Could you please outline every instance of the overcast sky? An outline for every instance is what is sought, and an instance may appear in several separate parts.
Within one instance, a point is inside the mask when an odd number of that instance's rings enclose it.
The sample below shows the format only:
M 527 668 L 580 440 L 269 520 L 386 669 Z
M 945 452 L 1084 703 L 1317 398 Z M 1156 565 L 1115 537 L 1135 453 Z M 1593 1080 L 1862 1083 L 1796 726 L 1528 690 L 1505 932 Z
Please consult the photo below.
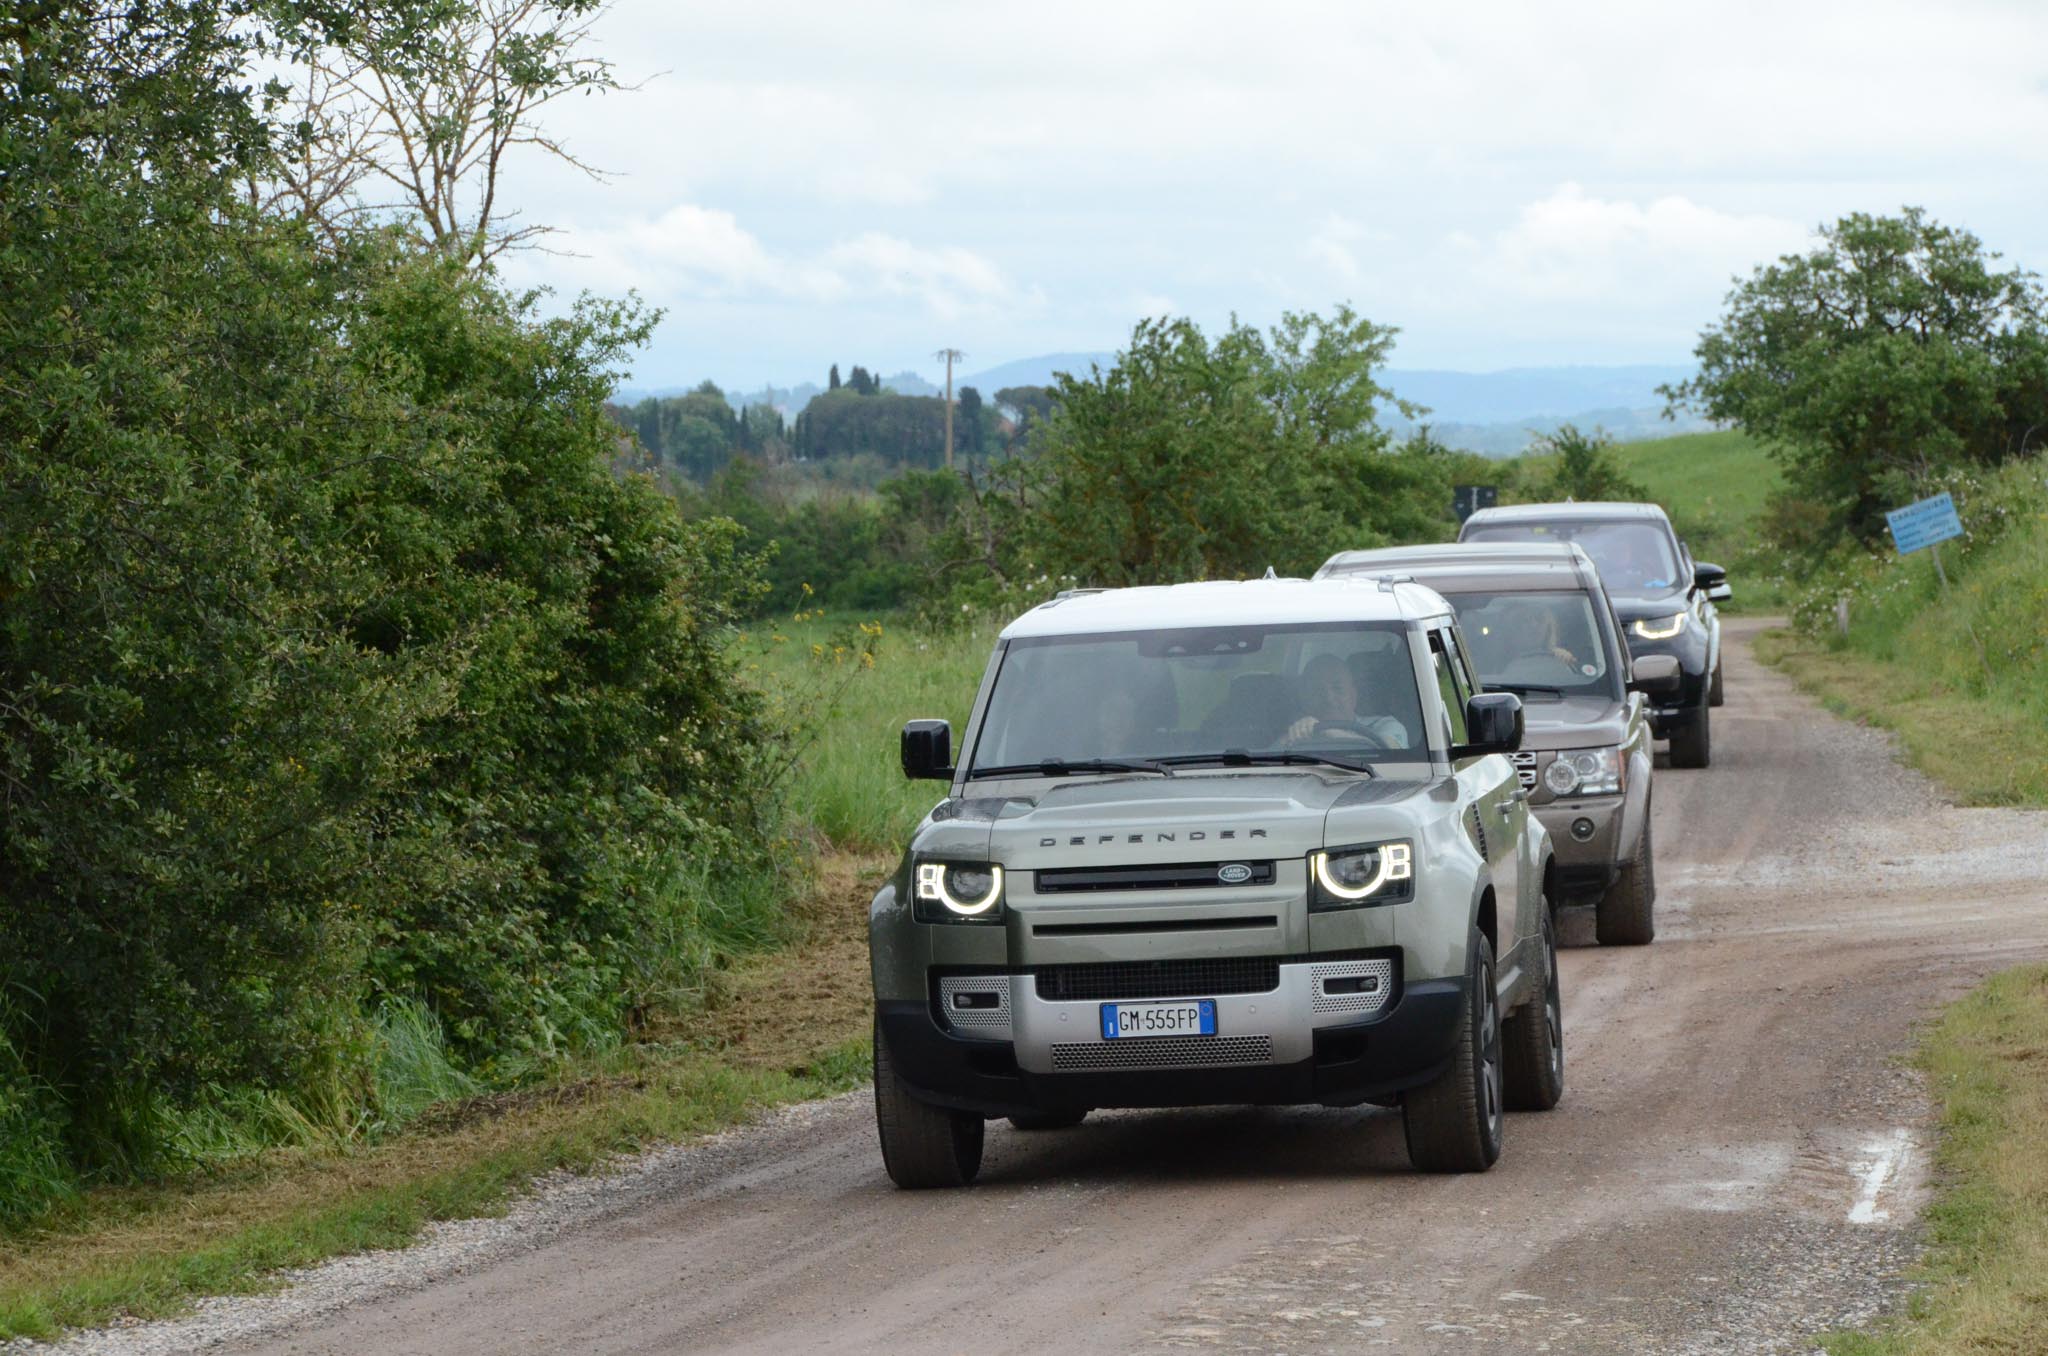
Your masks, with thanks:
M 668 312 L 632 384 L 821 380 L 829 362 L 934 373 L 933 349 L 966 349 L 968 370 L 1045 352 L 1117 348 L 1141 315 L 1188 314 L 1206 325 L 1346 301 L 1401 332 L 1395 365 L 1479 370 L 1533 364 L 1683 361 L 1738 271 L 1806 243 L 1815 224 L 1854 211 L 1921 205 L 2029 268 L 2048 261 L 2048 3 L 1636 4 L 1089 3 L 686 3 L 621 0 L 598 25 L 599 51 L 644 88 L 552 105 L 545 125 L 614 178 L 595 185 L 554 164 L 522 163 L 512 193 L 530 218 L 565 228 L 554 243 L 583 257 L 526 256 L 508 268 L 515 280 L 617 295 L 630 287 Z

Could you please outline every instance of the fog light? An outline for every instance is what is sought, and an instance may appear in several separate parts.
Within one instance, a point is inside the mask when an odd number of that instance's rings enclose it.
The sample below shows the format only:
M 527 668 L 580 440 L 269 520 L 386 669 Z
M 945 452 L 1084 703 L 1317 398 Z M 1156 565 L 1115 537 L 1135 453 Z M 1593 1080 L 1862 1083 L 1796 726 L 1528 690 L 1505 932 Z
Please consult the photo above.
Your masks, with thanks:
M 1570 830 L 1573 837 L 1577 840 L 1582 842 L 1590 840 L 1594 836 L 1596 829 L 1592 820 L 1581 816 L 1572 822 Z

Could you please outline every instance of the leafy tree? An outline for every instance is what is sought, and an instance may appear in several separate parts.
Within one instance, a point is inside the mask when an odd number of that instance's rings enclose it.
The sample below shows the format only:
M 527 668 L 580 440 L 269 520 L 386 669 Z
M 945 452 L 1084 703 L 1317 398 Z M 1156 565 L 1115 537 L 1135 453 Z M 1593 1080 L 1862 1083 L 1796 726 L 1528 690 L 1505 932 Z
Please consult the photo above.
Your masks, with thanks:
M 1038 386 L 1019 386 L 999 389 L 994 395 L 997 405 L 1012 412 L 1016 422 L 1014 440 L 1019 443 L 1026 441 L 1034 429 L 1042 425 L 1050 418 L 1056 398 L 1049 388 Z
M 979 455 L 987 445 L 984 404 L 979 391 L 974 386 L 962 386 L 958 392 L 956 415 L 958 427 L 957 433 L 960 449 L 968 455 Z
M 828 381 L 828 390 L 835 391 L 840 390 L 842 384 L 837 363 L 831 366 Z
M 1385 393 L 1371 378 L 1393 335 L 1340 307 L 1331 318 L 1289 315 L 1268 335 L 1238 323 L 1212 341 L 1185 319 L 1142 321 L 1113 368 L 1084 379 L 1062 374 L 1036 456 L 1016 469 L 1029 510 L 1021 544 L 1028 562 L 1096 584 L 1123 585 L 1255 574 L 1269 566 L 1305 574 L 1337 545 L 1377 544 L 1412 489 L 1414 468 L 1389 457 L 1372 408 Z M 1433 515 L 1449 513 L 1447 487 Z
M 1695 350 L 1701 368 L 1696 378 L 1663 391 L 1673 405 L 1690 405 L 1770 442 L 1784 463 L 1793 493 L 1822 507 L 1837 528 L 1868 539 L 1883 532 L 1882 510 L 1914 497 L 1931 476 L 1958 464 L 1991 463 L 2016 454 L 2048 416 L 2048 335 L 2042 292 L 2031 272 L 1994 267 L 1996 259 L 1971 233 L 1938 224 L 1917 207 L 1893 217 L 1852 214 L 1821 230 L 1819 247 L 1759 267 L 1729 294 L 1722 318 L 1703 332 Z
M 286 131 L 283 153 L 251 178 L 252 194 L 268 208 L 293 212 L 333 236 L 353 224 L 403 213 L 438 249 L 464 262 L 482 262 L 554 229 L 542 223 L 515 224 L 502 205 L 502 176 L 514 147 L 540 152 L 595 179 L 601 176 L 537 124 L 540 110 L 565 95 L 619 89 L 610 63 L 585 52 L 602 0 L 434 0 L 430 3 L 308 5 L 299 0 L 269 0 L 254 7 L 278 20 L 263 46 L 283 70 L 267 87 Z
M 1545 499 L 1644 501 L 1650 496 L 1641 484 L 1628 479 L 1614 459 L 1614 440 L 1601 429 L 1589 434 L 1566 422 L 1551 434 L 1537 435 L 1530 451 L 1536 456 L 1555 456 L 1555 468 L 1532 492 Z
M 871 453 L 904 466 L 935 467 L 943 460 L 945 408 L 943 399 L 887 394 L 860 396 L 850 385 L 814 397 L 797 418 L 790 440 L 796 455 L 815 460 L 848 457 Z
M 35 1083 L 71 1164 L 104 1171 L 143 1166 L 160 1153 L 166 1114 L 242 1088 L 275 1091 L 345 1130 L 370 1095 L 363 1017 L 382 996 L 424 997 L 470 1059 L 548 1055 L 573 1031 L 616 1031 L 646 989 L 676 875 L 763 853 L 753 773 L 772 734 L 723 647 L 758 586 L 732 524 L 684 521 L 647 480 L 613 473 L 618 434 L 602 407 L 620 361 L 651 323 L 633 310 L 589 301 L 545 320 L 434 243 L 401 228 L 317 236 L 304 222 L 258 214 L 239 192 L 267 151 L 244 94 L 252 43 L 242 7 L 199 0 L 125 0 L 119 7 L 50 3 L 28 24 L 0 28 L 0 811 L 0 1077 Z

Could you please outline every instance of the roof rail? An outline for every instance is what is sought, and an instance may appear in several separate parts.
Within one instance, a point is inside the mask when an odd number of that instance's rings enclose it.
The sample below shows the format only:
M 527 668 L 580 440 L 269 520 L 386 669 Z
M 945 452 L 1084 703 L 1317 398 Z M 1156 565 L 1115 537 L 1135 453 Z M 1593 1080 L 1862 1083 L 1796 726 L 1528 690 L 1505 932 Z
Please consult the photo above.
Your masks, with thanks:
M 1396 585 L 1404 583 L 1415 583 L 1413 573 L 1398 572 L 1370 573 L 1367 577 L 1375 580 L 1381 592 L 1392 593 Z
M 1105 587 L 1080 587 L 1061 590 L 1056 593 L 1053 598 L 1039 605 L 1043 607 L 1055 606 L 1060 602 L 1071 598 L 1102 593 L 1109 590 Z

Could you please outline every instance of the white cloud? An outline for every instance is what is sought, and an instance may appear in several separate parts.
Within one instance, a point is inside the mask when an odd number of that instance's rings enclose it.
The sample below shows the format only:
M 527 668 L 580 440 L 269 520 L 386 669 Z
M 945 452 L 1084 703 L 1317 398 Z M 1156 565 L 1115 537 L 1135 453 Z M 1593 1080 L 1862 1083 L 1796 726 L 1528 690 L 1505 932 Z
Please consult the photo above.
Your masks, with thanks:
M 1803 225 L 1768 215 L 1723 212 L 1674 194 L 1643 202 L 1593 197 L 1577 184 L 1567 182 L 1544 199 L 1524 205 L 1511 225 L 1485 239 L 1461 233 L 1449 238 L 1445 263 L 1462 264 L 1472 291 L 1497 297 L 1505 295 L 1539 301 L 1600 302 L 1623 305 L 1666 304 L 1674 292 L 1720 294 L 1732 274 L 1803 246 L 1809 233 Z
M 1037 298 L 1016 288 L 996 265 L 976 252 L 955 246 L 927 247 L 877 231 L 868 231 L 808 253 L 773 251 L 727 211 L 679 203 L 655 217 L 634 219 L 618 225 L 568 230 L 558 246 L 576 257 L 554 260 L 538 268 L 532 256 L 519 261 L 523 271 L 568 274 L 577 285 L 608 292 L 633 287 L 656 300 L 786 300 L 825 306 L 890 298 L 914 298 L 936 317 L 953 318 L 977 308 L 1036 305 Z

